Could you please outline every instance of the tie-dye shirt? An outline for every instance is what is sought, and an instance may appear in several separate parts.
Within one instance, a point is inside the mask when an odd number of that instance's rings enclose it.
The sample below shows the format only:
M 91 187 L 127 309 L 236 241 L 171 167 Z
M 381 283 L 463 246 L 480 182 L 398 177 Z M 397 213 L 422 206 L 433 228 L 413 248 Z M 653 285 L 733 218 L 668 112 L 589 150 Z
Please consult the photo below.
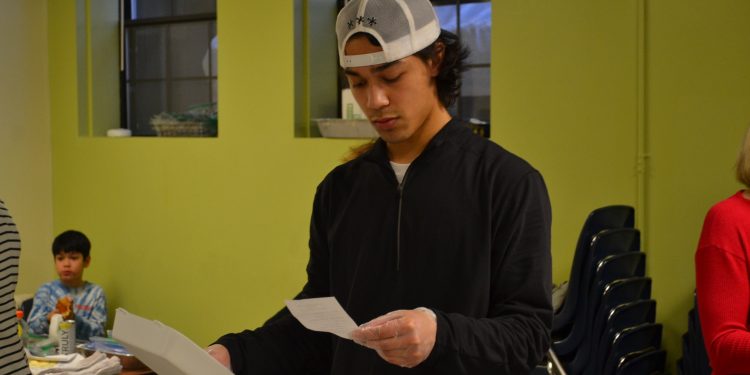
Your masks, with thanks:
M 76 323 L 76 339 L 87 340 L 92 336 L 104 336 L 107 319 L 106 299 L 102 288 L 95 284 L 85 281 L 83 286 L 76 288 L 67 287 L 59 279 L 45 284 L 36 292 L 28 321 L 30 327 L 33 332 L 39 334 L 47 334 L 49 329 L 48 315 L 55 307 L 57 302 L 61 297 L 70 296 L 73 300 L 73 311 Z

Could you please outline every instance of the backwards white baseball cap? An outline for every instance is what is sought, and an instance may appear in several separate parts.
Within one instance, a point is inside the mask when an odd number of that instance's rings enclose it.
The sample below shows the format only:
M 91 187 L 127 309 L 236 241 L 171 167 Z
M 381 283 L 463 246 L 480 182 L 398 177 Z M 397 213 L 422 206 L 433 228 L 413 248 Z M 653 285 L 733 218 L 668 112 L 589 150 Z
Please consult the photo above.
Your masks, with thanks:
M 439 37 L 441 30 L 437 16 L 429 0 L 352 0 L 347 3 L 338 14 L 336 28 L 340 65 L 345 68 L 382 64 L 395 61 L 411 55 L 429 46 Z M 383 51 L 374 53 L 358 55 L 345 55 L 344 48 L 350 37 L 357 33 L 364 33 L 369 34 L 379 41 Z

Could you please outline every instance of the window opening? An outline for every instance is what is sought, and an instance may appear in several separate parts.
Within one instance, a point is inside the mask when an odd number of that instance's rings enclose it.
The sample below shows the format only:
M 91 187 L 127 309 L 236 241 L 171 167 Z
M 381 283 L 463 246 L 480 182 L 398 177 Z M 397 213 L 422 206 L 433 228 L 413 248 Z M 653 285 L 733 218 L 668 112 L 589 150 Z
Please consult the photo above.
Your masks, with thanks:
M 121 117 L 122 126 L 131 130 L 134 136 L 216 136 L 218 132 L 217 99 L 218 77 L 216 68 L 218 43 L 216 28 L 216 0 L 125 0 L 120 7 L 123 14 L 123 50 L 124 56 L 121 74 Z

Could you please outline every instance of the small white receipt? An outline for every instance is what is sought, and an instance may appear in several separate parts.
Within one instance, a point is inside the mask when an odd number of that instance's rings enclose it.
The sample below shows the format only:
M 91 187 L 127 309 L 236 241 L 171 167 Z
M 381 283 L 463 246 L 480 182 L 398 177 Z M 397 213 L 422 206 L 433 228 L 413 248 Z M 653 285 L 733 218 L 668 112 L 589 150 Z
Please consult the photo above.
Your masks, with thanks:
M 297 300 L 286 300 L 285 303 L 292 314 L 302 325 L 311 330 L 316 331 L 332 333 L 346 339 L 351 339 L 351 332 L 358 327 L 356 324 L 334 297 L 325 297 L 321 298 L 316 298 Z

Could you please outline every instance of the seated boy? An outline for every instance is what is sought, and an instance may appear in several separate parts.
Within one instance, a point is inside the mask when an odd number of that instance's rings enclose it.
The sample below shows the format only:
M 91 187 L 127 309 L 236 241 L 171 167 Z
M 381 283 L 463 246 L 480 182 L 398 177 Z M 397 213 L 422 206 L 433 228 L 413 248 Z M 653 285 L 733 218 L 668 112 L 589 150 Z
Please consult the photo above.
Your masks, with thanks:
M 107 317 L 106 300 L 102 288 L 92 283 L 83 280 L 83 270 L 90 265 L 90 243 L 87 237 L 81 232 L 70 230 L 59 234 L 53 242 L 52 249 L 55 267 L 59 279 L 45 284 L 36 292 L 33 301 L 33 306 L 28 319 L 29 326 L 34 333 L 41 334 L 48 334 L 50 320 L 54 314 L 62 314 L 64 319 L 74 319 L 76 324 L 76 339 L 87 340 L 92 336 L 104 336 Z

